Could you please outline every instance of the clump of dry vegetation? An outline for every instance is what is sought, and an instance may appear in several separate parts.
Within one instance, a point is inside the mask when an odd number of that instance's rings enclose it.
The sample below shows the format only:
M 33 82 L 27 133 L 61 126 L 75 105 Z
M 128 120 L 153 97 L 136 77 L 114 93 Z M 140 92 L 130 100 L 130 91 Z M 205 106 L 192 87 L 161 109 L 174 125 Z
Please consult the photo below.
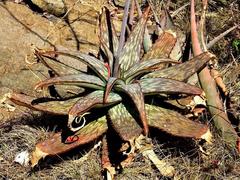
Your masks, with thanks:
M 63 121 L 57 123 L 45 124 L 45 128 L 39 128 L 45 120 L 40 117 L 34 122 L 26 120 L 19 124 L 8 129 L 4 125 L 0 130 L 0 176 L 4 178 L 27 178 L 36 179 L 50 176 L 57 179 L 67 179 L 88 178 L 101 179 L 104 175 L 108 178 L 130 178 L 153 179 L 167 177 L 173 177 L 179 179 L 211 179 L 237 178 L 239 175 L 240 159 L 237 151 L 239 138 L 238 134 L 239 118 L 237 106 L 240 100 L 235 96 L 239 94 L 238 74 L 239 64 L 239 50 L 232 43 L 237 41 L 238 35 L 232 40 L 224 39 L 231 49 L 231 56 L 220 53 L 220 58 L 228 57 L 232 59 L 228 65 L 222 63 L 222 58 L 219 63 L 223 68 L 216 67 L 216 58 L 210 52 L 206 52 L 207 43 L 196 36 L 194 27 L 195 23 L 194 1 L 191 1 L 191 15 L 187 4 L 181 10 L 176 9 L 186 3 L 182 1 L 174 2 L 169 1 L 165 2 L 149 1 L 150 7 L 144 2 L 141 8 L 146 10 L 143 15 L 137 1 L 127 1 L 123 12 L 122 28 L 120 32 L 115 31 L 111 13 L 107 8 L 103 8 L 100 18 L 100 51 L 98 57 L 81 53 L 77 51 L 48 51 L 36 49 L 35 54 L 39 62 L 49 69 L 50 78 L 37 84 L 37 88 L 48 87 L 47 95 L 38 98 L 16 93 L 9 95 L 10 100 L 18 104 L 44 113 L 63 116 Z M 32 167 L 22 167 L 12 162 L 17 153 L 26 150 L 32 153 L 30 159 Z M 204 15 L 200 1 L 197 7 L 201 21 L 205 18 L 207 23 L 211 20 L 214 13 L 221 15 L 222 11 L 214 11 L 214 7 L 218 1 L 210 1 L 210 12 Z M 74 65 L 80 61 L 88 65 L 89 71 L 83 72 Z M 178 28 L 173 22 L 178 25 L 189 22 L 182 16 L 191 16 L 191 22 L 188 26 Z M 212 72 L 222 72 L 224 80 L 228 82 L 224 84 L 221 78 L 213 76 Z M 226 10 L 226 16 L 238 8 L 234 1 L 231 4 L 231 10 Z M 191 28 L 192 50 L 190 46 L 190 34 L 186 35 L 182 30 L 188 31 L 191 23 Z M 71 88 L 71 95 L 58 85 L 64 85 Z M 202 37 L 206 37 L 204 30 L 201 26 L 198 30 Z M 63 61 L 58 59 L 59 55 L 73 58 Z M 210 33 L 209 40 L 214 37 L 220 32 Z M 204 99 L 203 91 L 198 87 L 199 83 L 207 95 Z M 200 97 L 208 104 L 194 100 Z M 216 81 L 218 86 L 212 86 L 217 78 L 220 82 Z M 215 136 L 211 139 L 210 128 Z M 200 82 L 194 76 L 197 72 Z M 236 73 L 228 73 L 229 68 Z M 217 47 L 213 46 L 215 52 Z

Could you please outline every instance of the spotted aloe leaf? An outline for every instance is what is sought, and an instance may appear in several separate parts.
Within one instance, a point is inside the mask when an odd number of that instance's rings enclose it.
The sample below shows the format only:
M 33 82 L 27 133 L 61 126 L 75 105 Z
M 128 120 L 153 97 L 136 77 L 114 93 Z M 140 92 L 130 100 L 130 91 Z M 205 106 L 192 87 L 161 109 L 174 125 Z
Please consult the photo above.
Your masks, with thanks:
M 43 81 L 39 83 L 35 86 L 35 90 L 36 89 L 44 87 L 47 87 L 51 85 L 63 84 L 66 85 L 77 85 L 81 87 L 91 88 L 96 89 L 103 89 L 104 85 L 105 86 L 103 81 L 99 78 L 95 76 L 82 73 L 74 75 L 69 75 L 57 77 L 50 78 Z
M 215 56 L 212 54 L 208 52 L 205 52 L 200 55 L 195 57 L 188 61 L 184 63 L 175 65 L 171 67 L 156 71 L 145 75 L 143 78 L 156 78 L 160 77 L 173 79 L 181 81 L 185 81 L 192 75 L 197 72 L 198 72 L 206 66 L 206 63 L 213 59 L 214 59 Z
M 190 120 L 185 117 L 177 112 L 157 106 L 151 105 L 146 104 L 146 109 L 148 121 L 149 126 L 154 127 L 166 132 L 175 136 L 185 137 L 196 138 L 201 138 L 209 130 L 207 125 L 198 123 Z
M 111 92 L 112 89 L 115 84 L 124 84 L 124 82 L 123 81 L 119 79 L 114 77 L 110 77 L 108 80 L 105 90 L 104 99 L 104 104 L 106 102 L 110 92 Z
M 123 91 L 129 96 L 130 96 L 135 105 L 137 110 L 140 117 L 141 122 L 143 126 L 145 136 L 146 135 L 147 135 L 149 130 L 148 127 L 146 118 L 145 105 L 144 100 L 144 96 L 141 87 L 139 83 L 135 83 L 133 84 L 121 85 L 117 87 L 119 88 Z
M 53 156 L 55 155 L 64 153 L 79 146 L 90 142 L 98 138 L 104 134 L 107 130 L 108 129 L 107 124 L 106 116 L 104 116 L 96 120 L 91 122 L 81 129 L 73 134 L 72 136 L 74 140 L 72 143 L 66 143 L 62 138 L 62 137 L 61 133 L 57 133 L 51 137 L 51 138 L 37 144 L 35 149 L 32 154 L 31 162 L 32 166 L 35 166 L 41 158 L 43 158 L 47 156 Z
M 138 124 L 135 119 L 128 111 L 125 105 L 121 103 L 111 108 L 108 112 L 110 122 L 112 126 L 117 133 L 124 141 L 128 141 L 134 138 L 139 136 L 142 132 L 142 129 Z
M 110 72 L 110 76 L 112 74 L 113 70 L 114 56 L 112 52 L 109 48 L 105 43 L 101 42 L 101 48 L 104 52 L 104 53 L 107 57 L 107 63 L 109 66 Z
M 107 80 L 108 76 L 108 71 L 106 67 L 105 67 L 103 62 L 96 58 L 92 56 L 82 53 L 78 51 L 69 50 L 66 50 L 62 51 L 56 51 L 42 52 L 41 55 L 48 57 L 52 54 L 61 55 L 73 58 L 85 64 L 90 68 L 103 80 Z
M 54 72 L 55 75 L 61 76 L 69 74 L 77 74 L 80 72 L 82 72 L 82 66 L 80 70 L 79 64 L 79 61 L 75 59 L 71 58 L 64 59 L 64 60 L 60 58 L 50 57 L 43 57 L 40 52 L 36 51 L 35 50 L 35 54 L 40 62 L 45 66 Z
M 29 96 L 22 94 L 15 93 L 11 93 L 10 97 L 10 100 L 19 105 L 27 107 L 34 110 L 41 111 L 48 113 L 59 115 L 67 115 L 68 110 L 72 107 L 72 105 L 76 103 L 77 102 L 79 98 L 72 99 L 61 101 L 51 100 L 43 102 L 39 102 L 37 101 L 39 100 L 34 97 Z M 35 102 L 37 103 L 34 103 Z
M 104 96 L 104 91 L 102 91 L 98 90 L 100 91 L 95 91 L 83 97 L 76 102 L 69 111 L 69 116 L 77 116 L 84 113 L 93 108 L 104 107 L 115 104 L 119 103 L 122 99 L 118 94 L 111 92 L 108 97 L 105 103 L 103 100 Z
M 119 44 L 119 42 L 115 28 L 110 17 L 110 13 L 108 9 L 107 8 L 103 8 L 103 11 L 100 20 L 100 39 L 102 43 L 106 45 L 113 54 L 116 55 Z M 105 54 L 109 54 L 106 52 L 105 50 Z
M 177 63 L 177 62 L 168 58 L 162 58 L 160 59 L 153 59 L 145 61 L 140 62 L 130 68 L 124 75 L 127 80 L 126 81 L 128 82 L 132 80 L 142 74 L 152 72 L 150 71 L 157 70 L 163 67 L 160 65 L 171 63 Z
M 136 63 L 140 61 L 140 52 L 143 40 L 143 37 L 146 24 L 148 15 L 150 9 L 148 8 L 143 15 L 130 35 L 121 52 L 119 57 L 120 69 L 124 72 L 126 71 Z
M 95 91 L 83 97 L 76 102 L 70 109 L 68 113 L 69 116 L 68 121 L 69 128 L 73 122 L 75 117 L 79 116 L 85 113 L 91 109 L 94 108 L 104 107 L 115 104 L 119 103 L 122 99 L 119 95 L 114 93 L 110 93 L 108 97 L 104 103 L 104 91 L 102 91 L 98 90 L 100 91 Z
M 161 93 L 168 94 L 180 94 L 195 95 L 199 95 L 203 92 L 202 89 L 201 89 L 197 87 L 183 82 L 165 78 L 144 78 L 146 79 L 142 79 L 139 81 L 142 88 L 142 92 L 146 95 L 152 95 Z

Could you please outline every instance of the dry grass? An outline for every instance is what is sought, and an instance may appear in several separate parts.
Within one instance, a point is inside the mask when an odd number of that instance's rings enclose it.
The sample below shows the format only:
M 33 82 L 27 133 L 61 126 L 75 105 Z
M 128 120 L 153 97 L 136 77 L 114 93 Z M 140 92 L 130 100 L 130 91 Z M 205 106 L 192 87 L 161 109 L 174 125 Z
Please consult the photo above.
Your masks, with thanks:
M 88 158 L 84 161 L 79 160 L 89 149 L 89 147 L 84 147 L 83 149 L 75 151 L 69 154 L 53 158 L 47 158 L 41 162 L 41 166 L 33 170 L 21 166 L 13 162 L 16 153 L 26 150 L 31 150 L 40 137 L 41 139 L 48 134 L 45 129 L 37 129 L 27 125 L 16 125 L 10 132 L 5 132 L 1 128 L 0 135 L 0 155 L 1 159 L 0 168 L 0 177 L 10 179 L 102 179 L 102 176 L 100 162 L 100 148 L 96 149 L 89 154 Z M 236 179 L 239 177 L 240 167 L 240 159 L 233 151 L 226 148 L 222 142 L 220 137 L 216 137 L 213 145 L 205 147 L 209 155 L 200 152 L 199 147 L 195 144 L 199 144 L 190 139 L 175 138 L 161 134 L 154 139 L 155 151 L 159 157 L 165 159 L 175 167 L 176 171 L 175 179 Z M 164 178 L 160 176 L 157 170 L 152 166 L 150 161 L 138 154 L 131 166 L 119 170 L 120 173 L 117 175 L 116 179 L 159 179 Z M 164 140 L 168 138 L 168 142 Z

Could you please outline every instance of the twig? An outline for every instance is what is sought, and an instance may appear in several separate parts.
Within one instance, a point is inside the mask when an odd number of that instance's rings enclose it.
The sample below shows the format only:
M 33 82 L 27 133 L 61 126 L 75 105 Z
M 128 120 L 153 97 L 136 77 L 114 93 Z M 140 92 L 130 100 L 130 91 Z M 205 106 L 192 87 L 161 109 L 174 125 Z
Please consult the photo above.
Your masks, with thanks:
M 184 8 L 190 5 L 190 3 L 187 3 L 185 4 L 184 5 L 180 7 L 171 14 L 171 17 L 173 17 L 177 15 L 178 13 L 184 9 L 186 9 Z
M 209 49 L 214 45 L 225 36 L 232 31 L 238 27 L 240 26 L 238 25 L 236 25 L 232 27 L 222 33 L 216 37 L 207 44 L 207 49 Z
M 152 1 L 150 0 L 148 0 L 148 3 L 153 13 L 154 18 L 157 24 L 157 29 L 160 35 L 163 31 L 160 26 L 160 21 L 156 13 L 155 12 L 154 8 L 153 7 Z

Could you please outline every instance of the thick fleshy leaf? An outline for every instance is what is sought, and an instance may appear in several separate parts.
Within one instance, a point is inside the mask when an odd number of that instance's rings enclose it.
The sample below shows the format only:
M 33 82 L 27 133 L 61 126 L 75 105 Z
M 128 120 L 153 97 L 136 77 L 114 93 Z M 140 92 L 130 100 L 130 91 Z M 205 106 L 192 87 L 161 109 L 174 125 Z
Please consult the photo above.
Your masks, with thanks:
M 109 10 L 105 8 L 104 7 L 103 10 L 100 21 L 100 36 L 101 42 L 103 42 L 114 55 L 116 55 L 119 42 L 116 31 L 111 19 Z M 105 53 L 107 54 L 106 51 Z
M 59 59 L 52 57 L 44 57 L 40 55 L 41 53 L 40 54 L 37 50 L 35 53 L 35 54 L 42 64 L 46 66 L 47 68 L 51 69 L 54 73 L 55 74 L 59 76 L 70 74 L 78 74 L 78 73 L 83 71 L 83 66 L 82 68 L 78 60 L 71 58 L 67 58 L 61 59 L 63 58 L 57 58 Z
M 106 80 L 107 80 L 108 76 L 108 71 L 106 67 L 105 67 L 103 62 L 96 58 L 92 56 L 82 53 L 78 51 L 68 50 L 63 50 L 61 51 L 56 51 L 42 52 L 41 55 L 48 57 L 50 56 L 48 55 L 54 54 L 66 56 L 73 58 L 85 64 L 93 70 L 101 79 Z
M 146 109 L 148 122 L 149 126 L 154 127 L 166 132 L 175 136 L 185 137 L 196 138 L 200 138 L 209 131 L 209 129 L 207 125 L 198 123 L 190 120 L 185 117 L 177 112 L 167 109 L 165 109 L 161 107 L 146 104 L 145 107 Z
M 69 127 L 71 127 L 71 125 L 73 122 L 75 117 L 82 115 L 88 111 L 93 108 L 104 107 L 115 104 L 121 102 L 122 98 L 117 94 L 113 93 L 109 93 L 108 97 L 106 100 L 106 102 L 103 102 L 104 96 L 104 91 L 102 91 L 98 90 L 100 91 L 95 91 L 83 97 L 76 102 L 71 108 L 68 113 L 69 114 L 68 123 Z
M 106 57 L 107 55 L 107 62 L 109 66 L 110 70 L 110 75 L 112 75 L 113 71 L 113 64 L 114 58 L 113 54 L 110 50 L 105 43 L 101 42 L 101 49 L 104 51 L 105 55 Z
M 111 91 L 113 87 L 116 82 L 117 80 L 118 82 L 118 79 L 114 77 L 110 77 L 108 80 L 105 90 L 105 92 L 103 102 L 105 103 L 107 99 L 109 94 Z
M 35 87 L 35 89 L 45 87 L 47 87 L 51 85 L 58 85 L 56 84 L 65 85 L 76 85 L 82 87 L 97 89 L 103 89 L 103 88 L 105 85 L 103 81 L 99 78 L 95 76 L 91 75 L 87 75 L 87 74 L 82 73 L 80 74 L 72 75 L 68 75 L 60 77 L 56 77 L 50 78 L 38 83 Z
M 107 126 L 107 121 L 105 115 L 97 120 L 94 121 L 88 124 L 80 130 L 76 132 L 72 136 L 74 140 L 72 143 L 66 143 L 62 141 L 62 138 L 61 133 L 57 133 L 51 137 L 51 138 L 37 144 L 35 150 L 33 151 L 31 161 L 32 167 L 36 165 L 40 159 L 45 157 L 49 155 L 53 156 L 64 153 L 73 149 L 81 145 L 83 145 L 92 141 L 98 138 L 106 132 L 108 127 Z
M 205 52 L 198 56 L 197 56 L 186 62 L 181 64 L 175 65 L 171 67 L 153 72 L 146 75 L 141 78 L 157 78 L 159 77 L 168 78 L 181 81 L 185 81 L 191 76 L 195 73 L 200 71 L 201 70 L 206 66 L 207 62 L 214 59 L 215 57 L 214 55 L 208 52 Z
M 130 35 L 121 52 L 119 58 L 120 69 L 124 72 L 126 71 L 136 63 L 140 61 L 140 52 L 143 40 L 146 23 L 148 17 L 149 9 L 150 8 L 148 8 L 143 15 Z
M 129 80 L 128 81 L 133 79 L 138 76 L 144 73 L 146 73 L 150 72 L 154 70 L 157 70 L 162 67 L 163 64 L 173 63 L 177 63 L 177 62 L 168 58 L 163 58 L 159 59 L 153 59 L 145 61 L 139 62 L 139 63 L 135 65 L 127 71 L 124 75 L 125 78 Z
M 141 121 L 144 130 L 144 134 L 147 135 L 149 130 L 148 127 L 146 117 L 144 98 L 141 87 L 138 83 L 134 83 L 136 84 L 121 85 L 116 87 L 120 88 L 120 90 L 125 92 L 128 96 L 130 96 L 135 105 L 137 110 L 139 114 L 139 117 Z
M 118 39 L 114 25 L 111 20 L 109 10 L 105 8 L 103 8 L 103 12 L 101 16 L 100 23 L 100 41 L 101 49 L 104 53 L 104 54 L 107 58 L 107 59 L 110 69 L 111 75 L 113 72 L 113 66 L 114 56 L 116 55 L 118 46 L 119 44 Z
M 10 97 L 9 98 L 10 100 L 19 105 L 27 107 L 34 110 L 41 111 L 48 113 L 59 115 L 67 115 L 67 113 L 72 106 L 74 104 L 80 99 L 78 98 L 61 101 L 50 101 L 39 103 L 37 103 L 38 98 L 33 97 L 22 94 L 15 93 L 11 93 Z M 32 103 L 35 101 L 36 103 Z
M 195 95 L 199 95 L 203 92 L 202 89 L 201 89 L 197 87 L 183 82 L 165 78 L 145 78 L 147 79 L 143 79 L 139 80 L 142 90 L 142 91 L 144 94 L 145 95 L 150 95 L 162 93 L 167 94 L 180 94 Z
M 170 30 L 162 33 L 158 39 L 153 45 L 151 49 L 144 55 L 143 60 L 156 59 L 163 58 L 167 58 L 169 57 L 172 50 L 175 45 L 176 41 L 176 34 Z
M 114 129 L 122 139 L 122 140 L 127 141 L 131 140 L 137 137 L 142 133 L 142 129 L 138 124 L 134 118 L 128 111 L 125 106 L 121 103 L 111 108 L 108 112 L 111 124 Z

